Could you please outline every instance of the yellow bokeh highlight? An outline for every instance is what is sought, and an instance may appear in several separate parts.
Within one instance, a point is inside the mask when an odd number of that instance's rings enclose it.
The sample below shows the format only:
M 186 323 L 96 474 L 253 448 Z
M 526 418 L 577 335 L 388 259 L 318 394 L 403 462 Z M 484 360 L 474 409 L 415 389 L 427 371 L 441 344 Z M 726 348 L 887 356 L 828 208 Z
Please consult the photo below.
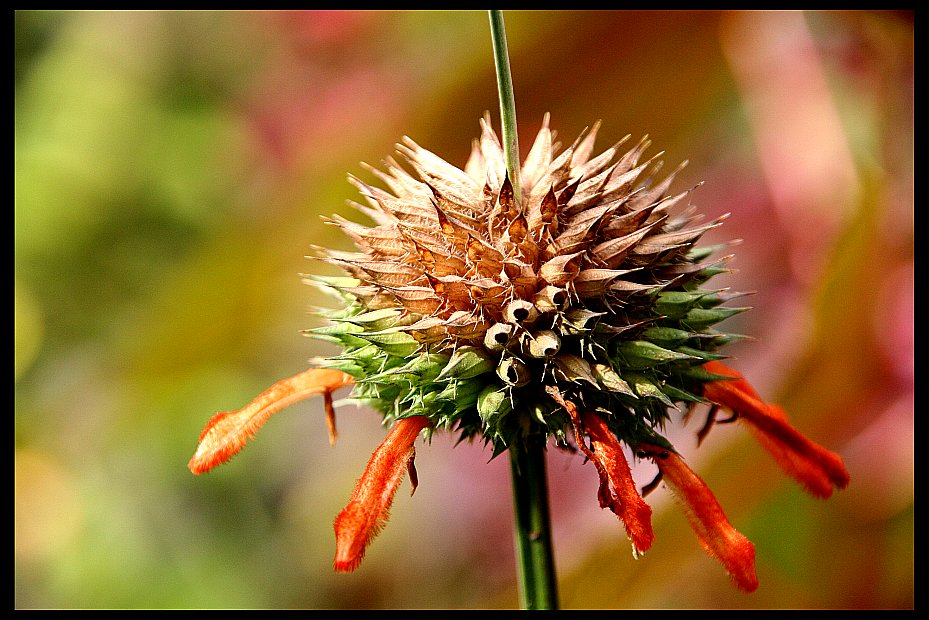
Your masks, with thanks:
M 19 379 L 22 375 L 33 363 L 41 347 L 44 330 L 41 312 L 39 305 L 28 289 L 17 281 L 14 290 L 14 321 L 15 325 L 14 340 L 14 362 L 15 380 Z
M 58 556 L 80 532 L 82 520 L 82 511 L 73 476 L 54 457 L 34 449 L 19 449 L 15 453 L 14 548 L 16 561 L 42 561 Z

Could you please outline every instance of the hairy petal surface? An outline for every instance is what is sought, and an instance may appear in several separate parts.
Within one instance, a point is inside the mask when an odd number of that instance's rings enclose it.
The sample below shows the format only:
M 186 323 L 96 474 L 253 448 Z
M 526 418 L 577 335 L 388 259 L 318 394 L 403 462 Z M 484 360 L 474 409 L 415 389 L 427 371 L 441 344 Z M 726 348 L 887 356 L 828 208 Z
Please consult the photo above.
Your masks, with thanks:
M 717 374 L 732 376 L 732 380 L 710 382 L 704 385 L 704 397 L 731 410 L 748 423 L 750 430 L 756 438 L 771 454 L 782 469 L 799 483 L 811 494 L 817 497 L 826 498 L 832 494 L 834 488 L 845 489 L 850 481 L 850 476 L 840 456 L 810 440 L 792 425 L 782 408 L 763 402 L 748 382 L 736 371 L 717 361 L 711 361 L 704 365 L 707 371 Z
M 335 519 L 336 551 L 334 563 L 335 570 L 341 572 L 353 572 L 361 563 L 367 546 L 376 536 L 386 523 L 394 496 L 415 454 L 414 443 L 420 432 L 431 424 L 426 416 L 414 416 L 399 420 L 382 444 L 374 452 L 362 476 L 358 481 L 347 506 Z
M 330 369 L 310 369 L 291 377 L 277 382 L 240 410 L 216 413 L 208 422 L 200 436 L 198 446 L 187 467 L 195 474 L 201 474 L 227 461 L 242 449 L 246 443 L 271 416 L 283 409 L 312 395 L 322 394 L 326 397 L 327 417 L 330 433 L 334 433 L 334 418 L 332 413 L 330 393 L 334 390 L 353 383 L 353 379 L 341 371 Z
M 582 416 L 574 403 L 565 399 L 554 386 L 546 386 L 546 392 L 568 412 L 574 428 L 575 442 L 596 468 L 600 479 L 598 497 L 601 508 L 609 508 L 623 523 L 634 550 L 636 556 L 643 554 L 651 545 L 654 539 L 651 523 L 651 509 L 637 491 L 627 462 L 619 442 L 601 417 L 589 411 Z M 591 441 L 591 447 L 583 441 L 582 431 L 586 431 Z
M 755 546 L 731 525 L 716 498 L 702 479 L 688 467 L 678 455 L 657 446 L 643 445 L 638 448 L 656 463 L 666 484 L 670 487 L 684 512 L 701 545 L 710 556 L 720 561 L 738 587 L 747 592 L 752 592 L 758 588 L 758 582 L 755 570 Z
M 610 508 L 622 520 L 629 538 L 632 542 L 636 555 L 640 555 L 650 548 L 655 537 L 651 525 L 651 509 L 638 492 L 632 477 L 631 471 L 620 444 L 601 417 L 588 411 L 583 416 L 583 424 L 590 438 L 594 457 L 599 464 L 598 470 L 605 471 L 613 490 L 611 494 Z

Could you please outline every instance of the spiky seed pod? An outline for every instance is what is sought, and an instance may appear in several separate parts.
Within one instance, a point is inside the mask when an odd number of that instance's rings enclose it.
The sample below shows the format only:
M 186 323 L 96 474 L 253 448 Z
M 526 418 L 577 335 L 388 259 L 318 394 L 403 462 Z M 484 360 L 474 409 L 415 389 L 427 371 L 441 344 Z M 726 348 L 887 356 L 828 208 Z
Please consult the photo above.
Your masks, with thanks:
M 335 324 L 310 333 L 340 345 L 344 351 L 326 362 L 356 379 L 353 397 L 380 410 L 387 420 L 425 415 L 435 427 L 459 431 L 463 438 L 482 437 L 499 453 L 517 440 L 531 418 L 542 424 L 547 433 L 563 441 L 571 430 L 570 422 L 548 388 L 598 414 L 618 437 L 630 445 L 670 445 L 658 432 L 676 401 L 701 401 L 702 383 L 721 378 L 701 368 L 731 336 L 713 330 L 714 324 L 744 309 L 719 306 L 736 295 L 703 288 L 710 277 L 724 271 L 727 258 L 706 260 L 721 247 L 697 248 L 697 240 L 724 219 L 697 226 L 698 217 L 684 204 L 689 192 L 668 193 L 677 170 L 661 179 L 658 157 L 640 162 L 649 142 L 645 138 L 622 154 L 619 143 L 592 157 L 598 124 L 563 151 L 554 141 L 547 114 L 521 170 L 522 196 L 516 196 L 506 172 L 503 151 L 487 116 L 481 122 L 482 133 L 462 171 L 405 137 L 396 149 L 412 173 L 389 157 L 381 170 L 370 168 L 389 192 L 350 177 L 370 206 L 355 205 L 375 223 L 368 227 L 337 217 L 330 220 L 356 243 L 359 253 L 328 252 L 323 259 L 347 270 L 351 278 L 311 278 L 312 282 L 337 290 L 350 306 L 330 314 Z

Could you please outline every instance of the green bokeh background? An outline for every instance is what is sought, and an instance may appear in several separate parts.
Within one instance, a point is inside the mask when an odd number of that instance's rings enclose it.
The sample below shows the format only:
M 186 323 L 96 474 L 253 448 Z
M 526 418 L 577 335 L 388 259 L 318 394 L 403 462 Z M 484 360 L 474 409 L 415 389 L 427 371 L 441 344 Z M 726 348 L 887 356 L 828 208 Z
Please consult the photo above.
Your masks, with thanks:
M 332 352 L 298 333 L 319 322 L 306 311 L 319 301 L 297 274 L 330 270 L 305 258 L 314 244 L 348 250 L 348 243 L 319 216 L 351 212 L 344 200 L 358 198 L 345 173 L 375 180 L 358 162 L 377 164 L 403 135 L 462 166 L 485 109 L 499 122 L 496 86 L 486 12 L 15 12 L 15 546 L 16 608 L 509 608 L 517 606 L 508 468 L 487 451 L 439 436 L 416 452 L 420 486 L 413 498 L 400 491 L 389 523 L 355 574 L 334 575 L 332 522 L 385 431 L 371 411 L 349 407 L 339 413 L 340 441 L 330 448 L 319 400 L 302 403 L 271 420 L 242 454 L 207 476 L 195 477 L 185 468 L 205 421 L 216 411 L 238 408 L 275 381 L 303 370 L 309 357 Z M 844 456 L 853 478 L 849 488 L 823 503 L 793 486 L 738 424 L 718 428 L 697 452 L 694 421 L 675 434 L 677 446 L 714 490 L 732 522 L 756 544 L 760 590 L 749 596 L 736 591 L 718 564 L 706 557 L 664 488 L 654 492 L 656 544 L 643 559 L 633 560 L 620 523 L 596 504 L 596 471 L 577 456 L 548 455 L 561 605 L 567 608 L 911 608 L 914 600 L 913 261 L 913 14 L 904 12 L 735 12 L 507 11 L 506 16 L 523 155 L 546 111 L 564 143 L 601 118 L 600 147 L 648 133 L 670 167 L 691 160 L 674 187 L 701 185 L 691 199 L 709 217 L 732 212 L 724 227 L 707 233 L 708 242 L 743 239 L 724 287 L 755 291 L 752 311 L 730 319 L 727 329 L 755 336 L 730 351 L 764 396 L 785 406 L 801 431 Z M 639 467 L 640 485 L 652 473 Z

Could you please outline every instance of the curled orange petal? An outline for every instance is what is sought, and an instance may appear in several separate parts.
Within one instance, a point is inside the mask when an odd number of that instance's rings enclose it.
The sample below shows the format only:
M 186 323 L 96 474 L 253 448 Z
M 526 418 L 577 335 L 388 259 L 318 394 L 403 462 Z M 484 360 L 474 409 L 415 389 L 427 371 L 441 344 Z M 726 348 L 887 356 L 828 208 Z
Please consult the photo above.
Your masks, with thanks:
M 335 570 L 341 572 L 353 572 L 361 563 L 367 546 L 375 537 L 386 522 L 393 499 L 414 454 L 414 443 L 419 433 L 431 424 L 426 416 L 414 416 L 399 420 L 381 445 L 374 452 L 362 476 L 358 481 L 347 506 L 335 519 L 336 551 L 334 563 Z
M 658 467 L 666 484 L 670 487 L 685 513 L 701 545 L 710 556 L 720 561 L 739 588 L 747 592 L 752 592 L 758 588 L 758 582 L 755 570 L 755 546 L 731 525 L 716 498 L 702 479 L 689 468 L 677 454 L 656 446 L 639 445 L 640 453 L 654 460 Z
M 783 470 L 814 496 L 825 498 L 831 495 L 834 488 L 845 489 L 851 478 L 840 456 L 810 440 L 792 425 L 782 408 L 763 402 L 747 381 L 738 372 L 719 362 L 711 361 L 704 366 L 709 372 L 730 376 L 734 379 L 705 383 L 704 388 L 704 397 L 731 410 L 748 423 L 753 435 L 771 454 Z
M 208 422 L 200 436 L 198 446 L 188 465 L 193 474 L 200 474 L 228 460 L 242 449 L 245 444 L 273 414 L 312 395 L 323 394 L 327 396 L 327 421 L 332 415 L 330 401 L 328 397 L 333 390 L 354 382 L 349 375 L 335 369 L 309 369 L 292 377 L 277 382 L 240 410 L 216 413 Z
M 655 536 L 651 526 L 651 508 L 640 495 L 633 480 L 630 468 L 618 440 L 599 416 L 590 412 L 583 414 L 583 424 L 590 438 L 595 460 L 606 474 L 613 490 L 609 504 L 612 511 L 620 517 L 637 555 L 641 554 L 650 548 Z
M 598 495 L 601 508 L 609 507 L 623 523 L 636 555 L 644 553 L 652 544 L 654 536 L 651 524 L 651 509 L 635 488 L 630 469 L 617 439 L 600 417 L 591 412 L 584 413 L 583 420 L 575 404 L 565 399 L 555 386 L 546 386 L 546 392 L 568 412 L 573 424 L 576 444 L 596 467 L 600 480 Z M 592 449 L 583 441 L 582 430 L 586 431 L 591 440 Z

